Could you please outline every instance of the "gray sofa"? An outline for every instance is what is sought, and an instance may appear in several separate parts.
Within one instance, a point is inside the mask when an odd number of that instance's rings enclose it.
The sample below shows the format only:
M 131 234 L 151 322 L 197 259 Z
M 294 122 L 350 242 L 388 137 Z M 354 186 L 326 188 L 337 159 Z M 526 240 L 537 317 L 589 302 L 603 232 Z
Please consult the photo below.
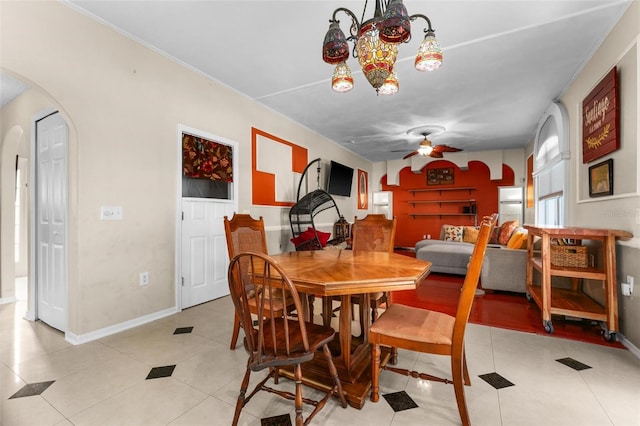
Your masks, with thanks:
M 510 249 L 505 246 L 496 244 L 489 244 L 486 251 L 481 272 L 480 284 L 483 289 L 508 291 L 522 293 L 526 293 L 526 249 Z M 441 239 L 437 240 L 429 239 L 418 241 L 415 246 L 417 258 L 432 262 L 431 272 L 465 275 L 467 271 L 467 266 L 474 247 L 472 243 L 452 241 L 444 241 L 444 228 L 441 232 Z

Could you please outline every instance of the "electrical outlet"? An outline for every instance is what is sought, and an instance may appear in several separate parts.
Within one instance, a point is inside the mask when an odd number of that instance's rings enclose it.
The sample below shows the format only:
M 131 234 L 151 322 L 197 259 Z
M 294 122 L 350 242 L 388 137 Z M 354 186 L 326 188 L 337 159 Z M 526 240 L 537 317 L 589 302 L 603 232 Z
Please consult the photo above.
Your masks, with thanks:
M 100 217 L 101 220 L 118 221 L 123 219 L 123 210 L 121 206 L 101 206 L 101 210 Z
M 633 293 L 634 277 L 629 275 L 627 275 L 627 279 L 625 283 L 622 283 L 621 288 L 622 286 L 622 294 L 625 296 L 631 296 Z
M 147 272 L 141 272 L 139 278 L 139 285 L 141 286 L 148 285 L 149 283 L 149 273 Z

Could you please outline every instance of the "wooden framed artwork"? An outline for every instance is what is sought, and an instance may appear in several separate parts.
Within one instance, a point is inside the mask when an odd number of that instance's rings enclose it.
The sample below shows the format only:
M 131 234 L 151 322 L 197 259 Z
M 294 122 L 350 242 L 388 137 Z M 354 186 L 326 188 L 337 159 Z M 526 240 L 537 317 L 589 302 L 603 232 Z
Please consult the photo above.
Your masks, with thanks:
M 443 168 L 431 169 L 427 170 L 426 181 L 427 179 L 426 185 L 446 185 L 454 183 L 454 168 L 450 167 L 451 168 Z
M 582 113 L 582 130 L 583 164 L 588 163 L 618 149 L 620 145 L 619 136 L 619 116 L 618 83 L 617 66 L 610 71 L 583 100 Z
M 589 197 L 598 197 L 602 196 L 613 195 L 613 159 L 609 159 L 595 165 L 589 167 Z
M 368 172 L 360 169 L 358 169 L 358 197 L 357 199 L 358 209 L 368 209 Z

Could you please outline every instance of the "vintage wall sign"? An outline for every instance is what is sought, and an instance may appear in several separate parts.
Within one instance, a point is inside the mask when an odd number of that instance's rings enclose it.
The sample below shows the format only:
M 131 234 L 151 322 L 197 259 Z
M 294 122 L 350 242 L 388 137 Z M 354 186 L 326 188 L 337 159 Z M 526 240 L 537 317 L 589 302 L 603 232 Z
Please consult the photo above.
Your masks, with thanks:
M 617 70 L 615 66 L 598 84 L 583 101 L 583 130 L 582 134 L 583 144 L 583 163 L 588 163 L 618 149 L 620 144 L 619 137 L 619 122 L 618 81 Z

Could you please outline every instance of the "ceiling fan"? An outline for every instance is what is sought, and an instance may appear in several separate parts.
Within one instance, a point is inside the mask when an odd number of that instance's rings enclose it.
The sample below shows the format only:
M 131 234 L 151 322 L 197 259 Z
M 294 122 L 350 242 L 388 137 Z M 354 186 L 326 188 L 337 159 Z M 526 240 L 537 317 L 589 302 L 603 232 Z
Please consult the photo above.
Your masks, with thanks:
M 424 139 L 420 143 L 418 149 L 410 153 L 403 157 L 404 160 L 418 154 L 425 156 L 429 156 L 433 158 L 443 158 L 443 152 L 458 152 L 463 150 L 458 148 L 457 148 L 446 145 L 432 145 L 432 142 L 427 138 L 428 132 L 423 134 Z
M 427 139 L 429 135 L 435 135 L 444 132 L 444 127 L 438 126 L 422 126 L 420 127 L 414 128 L 407 131 L 408 134 L 420 135 L 424 138 L 420 143 L 418 149 L 404 156 L 403 159 L 406 159 L 418 154 L 425 156 L 429 156 L 433 158 L 443 158 L 443 152 L 458 152 L 463 150 L 461 149 L 442 144 L 438 145 L 433 145 L 431 140 Z M 396 150 L 395 152 L 401 152 L 406 150 Z

